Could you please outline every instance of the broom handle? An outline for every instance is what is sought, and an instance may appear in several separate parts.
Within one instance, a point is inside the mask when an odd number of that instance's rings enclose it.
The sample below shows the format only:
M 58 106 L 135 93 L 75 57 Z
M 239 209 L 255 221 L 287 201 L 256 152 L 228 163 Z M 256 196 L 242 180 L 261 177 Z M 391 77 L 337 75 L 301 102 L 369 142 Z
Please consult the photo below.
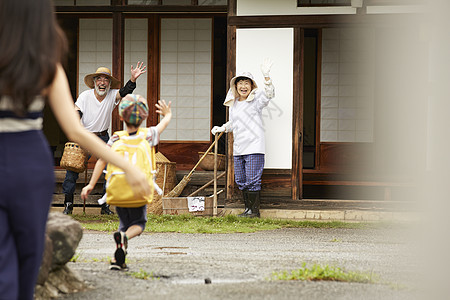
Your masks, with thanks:
M 204 190 L 205 189 L 211 184 L 213 183 L 215 179 L 213 179 L 209 181 L 201 187 L 196 190 L 187 196 L 187 197 L 191 197 L 196 196 L 199 192 Z M 222 178 L 226 173 L 225 171 L 217 176 L 217 180 Z
M 214 193 L 213 200 L 213 216 L 217 216 L 217 159 L 218 145 L 217 141 L 219 137 L 215 133 L 215 139 L 214 156 L 214 184 L 213 189 Z
M 221 132 L 219 135 L 210 146 L 199 160 L 197 163 L 186 177 L 189 178 L 195 170 L 196 168 L 206 156 L 212 148 L 224 133 L 225 132 Z

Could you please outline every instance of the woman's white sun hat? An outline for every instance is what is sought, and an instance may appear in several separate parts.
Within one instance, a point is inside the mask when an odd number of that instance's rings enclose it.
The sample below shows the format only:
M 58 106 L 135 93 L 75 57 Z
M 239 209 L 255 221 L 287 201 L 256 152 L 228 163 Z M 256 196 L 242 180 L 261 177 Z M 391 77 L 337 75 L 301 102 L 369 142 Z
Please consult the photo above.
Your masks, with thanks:
M 247 101 L 252 101 L 254 98 L 254 94 L 256 90 L 258 87 L 255 80 L 254 79 L 253 75 L 249 72 L 240 72 L 234 77 L 230 80 L 230 87 L 224 102 L 223 105 L 228 106 L 232 106 L 234 102 L 234 100 L 238 98 L 240 96 L 239 95 L 236 89 L 236 85 L 235 83 L 238 78 L 242 77 L 250 79 L 252 82 L 252 90 L 246 100 Z

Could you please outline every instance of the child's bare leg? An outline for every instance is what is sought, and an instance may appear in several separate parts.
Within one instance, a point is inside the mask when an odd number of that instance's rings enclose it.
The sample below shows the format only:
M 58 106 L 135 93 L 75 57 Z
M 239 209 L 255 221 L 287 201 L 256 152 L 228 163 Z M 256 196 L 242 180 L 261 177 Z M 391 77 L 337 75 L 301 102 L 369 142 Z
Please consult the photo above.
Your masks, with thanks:
M 138 225 L 132 225 L 127 229 L 125 233 L 128 239 L 131 239 L 141 234 L 143 231 L 142 227 Z

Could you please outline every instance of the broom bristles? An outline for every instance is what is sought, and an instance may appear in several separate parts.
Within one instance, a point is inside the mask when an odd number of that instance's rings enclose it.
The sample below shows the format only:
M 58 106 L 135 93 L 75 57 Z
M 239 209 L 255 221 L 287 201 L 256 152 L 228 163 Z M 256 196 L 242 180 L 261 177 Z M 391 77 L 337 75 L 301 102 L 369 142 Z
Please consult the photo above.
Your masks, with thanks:
M 178 197 L 186 186 L 189 181 L 190 181 L 190 176 L 189 178 L 186 174 L 183 178 L 170 192 L 163 196 L 163 197 L 159 195 L 155 196 L 152 202 L 148 205 L 148 209 L 147 212 L 150 213 L 157 215 L 162 215 L 163 211 L 162 202 L 162 198 L 165 197 Z
M 164 197 L 176 197 L 180 195 L 183 190 L 186 186 L 190 179 L 190 177 L 184 176 L 182 180 Z
M 151 203 L 147 205 L 147 213 L 150 213 L 156 215 L 160 215 L 163 213 L 162 202 L 162 198 L 160 195 L 156 195 Z

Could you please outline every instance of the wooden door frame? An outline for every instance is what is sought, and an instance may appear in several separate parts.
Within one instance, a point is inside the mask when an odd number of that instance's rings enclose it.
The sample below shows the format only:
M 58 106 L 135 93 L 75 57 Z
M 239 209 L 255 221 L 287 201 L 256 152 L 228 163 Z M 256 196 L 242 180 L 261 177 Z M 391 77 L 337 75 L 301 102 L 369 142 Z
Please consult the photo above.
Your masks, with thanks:
M 236 67 L 236 26 L 229 25 L 229 18 L 235 16 L 237 11 L 237 0 L 228 0 L 227 41 L 227 47 L 228 51 L 227 58 L 227 77 L 226 90 L 230 89 L 229 88 L 229 82 L 233 77 L 235 73 Z M 234 172 L 234 159 L 232 154 L 233 152 L 233 134 L 227 134 L 226 137 L 226 148 L 227 164 L 226 171 L 227 169 L 226 182 L 226 199 L 232 199 L 235 191 Z M 227 107 L 226 112 L 226 120 L 229 120 L 229 110 Z
M 292 161 L 291 184 L 291 196 L 292 200 L 301 200 L 303 193 L 302 185 L 303 177 L 303 163 L 302 159 L 303 155 L 303 124 L 304 78 L 303 66 L 304 58 L 304 29 L 299 27 L 294 27 L 293 72 L 293 112 L 292 123 L 293 121 L 292 130 Z
M 124 77 L 124 35 L 125 35 L 124 28 L 125 19 L 122 12 L 114 12 L 112 15 L 113 25 L 112 44 L 112 72 L 119 81 L 123 83 Z M 113 111 L 112 116 L 111 129 L 111 133 L 123 129 L 123 124 L 120 120 L 118 112 L 118 106 Z

